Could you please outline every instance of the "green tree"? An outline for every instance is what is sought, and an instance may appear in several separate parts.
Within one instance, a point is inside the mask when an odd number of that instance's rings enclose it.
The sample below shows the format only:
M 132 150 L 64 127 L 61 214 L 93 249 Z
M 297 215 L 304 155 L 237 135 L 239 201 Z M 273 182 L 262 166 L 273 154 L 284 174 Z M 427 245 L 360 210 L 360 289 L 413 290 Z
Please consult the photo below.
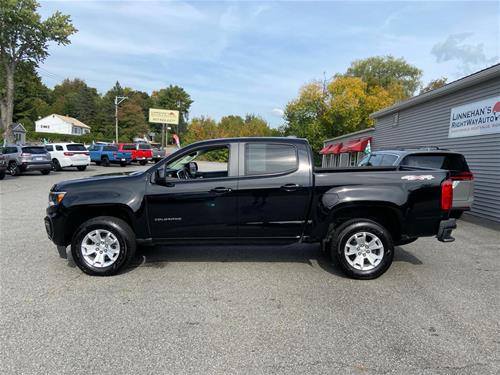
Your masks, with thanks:
M 51 90 L 43 84 L 33 65 L 24 62 L 19 64 L 15 74 L 15 91 L 14 102 L 13 121 L 23 123 L 27 130 L 34 130 L 34 123 L 39 117 L 43 117 L 50 114 Z
M 98 101 L 96 117 L 92 128 L 92 132 L 98 140 L 101 136 L 104 139 L 114 139 L 115 127 L 115 107 L 114 102 L 115 96 L 125 96 L 125 91 L 118 81 L 117 81 L 113 87 L 103 95 L 99 101 Z M 120 112 L 123 104 L 120 105 L 119 114 Z
M 419 94 L 422 94 L 439 88 L 442 87 L 447 84 L 447 78 L 445 77 L 440 77 L 442 78 L 435 79 L 430 81 L 426 86 L 422 87 Z
M 121 106 L 119 113 L 119 141 L 128 142 L 132 141 L 134 137 L 142 137 L 149 133 L 149 126 L 145 119 L 143 110 L 137 102 L 131 101 L 125 101 Z
M 48 50 L 49 42 L 65 45 L 70 43 L 69 36 L 77 31 L 72 24 L 69 16 L 62 14 L 58 11 L 43 21 L 37 11 L 39 4 L 34 0 L 0 0 L 0 71 L 4 72 L 0 76 L 0 106 L 2 125 L 5 139 L 12 141 L 11 123 L 13 119 L 15 91 L 15 73 L 19 65 L 23 62 L 36 66 L 48 56 Z
M 326 136 L 327 132 L 327 128 L 325 125 L 324 117 L 327 107 L 327 93 L 321 82 L 314 81 L 305 85 L 300 89 L 298 98 L 289 102 L 285 108 L 284 113 L 285 124 L 283 128 L 284 135 L 291 135 L 308 139 L 314 150 L 318 150 Z
M 217 123 L 211 118 L 202 116 L 202 117 L 192 119 L 188 127 L 188 130 L 185 136 L 185 143 L 190 144 L 202 140 L 209 139 L 218 138 L 220 133 Z
M 328 84 L 315 81 L 302 87 L 297 98 L 288 103 L 285 109 L 285 123 L 283 130 L 286 135 L 293 135 L 308 139 L 314 151 L 319 151 L 325 139 L 360 130 L 373 126 L 373 120 L 368 116 L 373 112 L 392 104 L 394 100 L 386 89 L 379 86 L 370 86 L 360 78 L 345 76 L 338 76 Z
M 187 129 L 187 125 L 189 118 L 189 111 L 193 101 L 190 96 L 182 87 L 170 85 L 166 88 L 161 89 L 158 91 L 153 91 L 151 98 L 151 102 L 155 108 L 174 110 L 179 110 L 179 123 L 178 132 L 181 135 L 185 133 Z
M 54 86 L 53 93 L 54 101 L 52 105 L 52 112 L 73 117 L 92 127 L 94 125 L 99 103 L 100 97 L 96 89 L 88 86 L 83 80 L 77 79 L 71 80 L 66 78 L 61 84 Z
M 356 60 L 352 62 L 345 75 L 346 76 L 356 77 L 360 78 L 367 83 L 368 87 L 379 86 L 387 90 L 395 101 L 403 100 L 413 96 L 420 85 L 420 80 L 422 75 L 422 71 L 406 62 L 403 58 L 396 58 L 392 56 L 377 56 L 360 60 Z

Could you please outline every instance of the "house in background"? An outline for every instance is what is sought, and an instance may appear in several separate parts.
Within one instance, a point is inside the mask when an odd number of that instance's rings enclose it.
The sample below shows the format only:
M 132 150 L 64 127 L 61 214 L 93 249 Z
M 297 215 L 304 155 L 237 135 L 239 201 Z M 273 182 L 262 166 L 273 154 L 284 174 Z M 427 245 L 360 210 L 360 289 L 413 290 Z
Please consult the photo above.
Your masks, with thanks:
M 26 142 L 26 135 L 27 131 L 21 123 L 14 123 L 11 125 L 12 129 L 12 133 L 16 144 L 25 144 Z
M 79 135 L 86 134 L 90 133 L 90 127 L 82 122 L 74 118 L 68 116 L 64 116 L 56 114 L 52 114 L 36 121 L 35 122 L 35 131 L 41 133 L 54 133 L 72 135 Z

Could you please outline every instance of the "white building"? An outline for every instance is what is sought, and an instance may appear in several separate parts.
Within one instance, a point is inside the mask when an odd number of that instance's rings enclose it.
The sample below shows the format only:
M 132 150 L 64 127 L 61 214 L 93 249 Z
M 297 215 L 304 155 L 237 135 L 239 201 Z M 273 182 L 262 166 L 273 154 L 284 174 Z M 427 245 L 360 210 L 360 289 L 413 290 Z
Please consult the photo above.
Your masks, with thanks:
M 53 133 L 73 135 L 78 135 L 90 133 L 91 128 L 87 125 L 76 119 L 68 116 L 64 116 L 56 114 L 53 114 L 39 120 L 35 121 L 35 131 L 42 133 Z

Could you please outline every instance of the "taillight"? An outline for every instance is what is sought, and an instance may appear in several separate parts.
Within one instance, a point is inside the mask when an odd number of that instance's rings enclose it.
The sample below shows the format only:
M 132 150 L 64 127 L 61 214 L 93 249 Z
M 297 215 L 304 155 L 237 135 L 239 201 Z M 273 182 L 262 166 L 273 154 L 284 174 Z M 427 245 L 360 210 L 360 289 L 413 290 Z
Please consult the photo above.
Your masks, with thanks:
M 64 156 L 74 156 L 74 153 L 70 152 L 64 152 Z
M 470 172 L 461 172 L 459 173 L 454 173 L 451 175 L 451 179 L 454 181 L 469 181 L 473 180 L 473 174 Z
M 20 156 L 25 158 L 30 157 L 31 157 L 31 154 L 30 153 L 26 153 L 22 152 Z
M 83 154 L 88 156 L 89 154 L 89 152 L 84 152 Z
M 452 207 L 453 195 L 453 184 L 452 180 L 448 179 L 448 180 L 443 181 L 441 185 L 441 210 L 445 211 L 449 211 Z

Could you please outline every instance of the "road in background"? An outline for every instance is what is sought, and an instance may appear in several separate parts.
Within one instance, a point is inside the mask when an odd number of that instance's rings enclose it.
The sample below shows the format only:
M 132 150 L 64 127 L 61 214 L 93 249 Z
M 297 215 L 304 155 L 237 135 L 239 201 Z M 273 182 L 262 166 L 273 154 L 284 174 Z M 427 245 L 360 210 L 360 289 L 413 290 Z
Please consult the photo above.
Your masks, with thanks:
M 141 252 L 131 268 L 117 276 L 105 278 L 87 276 L 58 257 L 55 247 L 47 238 L 43 223 L 49 188 L 60 180 L 84 177 L 97 174 L 145 169 L 140 167 L 92 167 L 85 172 L 65 171 L 44 176 L 33 173 L 0 181 L 0 275 L 1 279 L 0 372 L 7 374 L 125 374 L 173 373 L 324 374 L 497 374 L 500 368 L 500 244 L 500 232 L 462 221 L 455 233 L 456 242 L 445 245 L 429 237 L 396 249 L 394 265 L 378 280 L 359 281 L 346 278 L 324 256 L 317 245 L 298 245 L 283 247 L 213 246 L 155 248 Z

